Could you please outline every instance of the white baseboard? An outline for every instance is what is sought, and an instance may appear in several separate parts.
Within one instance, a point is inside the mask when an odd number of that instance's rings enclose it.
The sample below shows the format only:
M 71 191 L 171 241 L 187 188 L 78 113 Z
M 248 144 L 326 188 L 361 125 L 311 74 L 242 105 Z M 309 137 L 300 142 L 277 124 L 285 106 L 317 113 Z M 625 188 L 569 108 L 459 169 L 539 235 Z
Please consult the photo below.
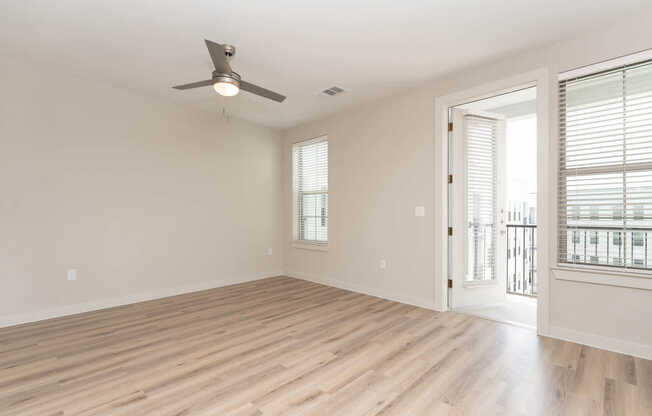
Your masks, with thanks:
M 330 278 L 325 278 L 318 276 L 295 272 L 286 272 L 286 276 L 334 287 L 368 295 L 424 308 L 427 309 L 435 310 L 434 301 L 431 299 L 427 299 L 404 296 L 398 296 L 379 289 L 349 283 L 338 279 Z
M 259 276 L 234 279 L 219 279 L 199 282 L 191 284 L 170 288 L 166 288 L 153 291 L 127 295 L 125 296 L 63 306 L 24 313 L 0 316 L 0 328 L 65 316 L 125 305 L 157 299 L 205 290 L 251 281 L 282 275 L 283 271 L 278 273 Z
M 549 334 L 541 334 L 550 337 L 611 351 L 647 359 L 652 359 L 652 346 L 578 331 L 566 328 L 551 326 Z M 379 289 L 366 287 L 345 282 L 338 279 L 330 278 L 325 278 L 318 276 L 295 272 L 286 272 L 287 276 L 309 281 L 356 292 L 429 309 L 435 310 L 434 303 L 432 300 L 422 299 L 400 296 L 396 296 L 385 292 Z
M 103 309 L 205 290 L 277 276 L 284 275 L 321 284 L 394 301 L 433 310 L 435 309 L 433 300 L 395 295 L 382 290 L 349 283 L 338 279 L 322 277 L 294 272 L 279 272 L 266 275 L 236 279 L 220 279 L 201 282 L 170 288 L 89 302 L 69 305 L 25 313 L 0 316 L 0 328 Z M 562 327 L 551 326 L 549 333 L 544 335 L 554 338 L 586 345 L 593 347 L 652 360 L 652 346 L 584 332 Z
M 551 326 L 550 331 L 546 336 L 589 346 L 601 349 L 624 354 L 646 359 L 652 360 L 652 346 L 605 336 L 578 331 L 567 328 Z

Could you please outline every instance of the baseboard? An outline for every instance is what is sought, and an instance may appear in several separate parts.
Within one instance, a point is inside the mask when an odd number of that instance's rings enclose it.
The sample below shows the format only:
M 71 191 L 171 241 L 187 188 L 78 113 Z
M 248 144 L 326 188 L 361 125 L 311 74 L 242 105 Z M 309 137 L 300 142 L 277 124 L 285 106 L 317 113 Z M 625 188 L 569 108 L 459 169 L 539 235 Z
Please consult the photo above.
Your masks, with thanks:
M 434 304 L 432 300 L 393 295 L 379 289 L 355 285 L 338 279 L 328 278 L 294 272 L 279 272 L 266 275 L 234 279 L 218 279 L 170 288 L 89 302 L 69 305 L 26 313 L 0 316 L 0 328 L 103 309 L 173 296 L 205 290 L 282 275 L 381 298 L 424 308 L 434 310 Z M 652 346 L 584 332 L 562 327 L 551 326 L 549 332 L 546 336 L 645 359 L 652 360 Z
M 622 340 L 573 330 L 566 328 L 551 326 L 549 332 L 545 336 L 581 344 L 597 348 L 633 356 L 646 359 L 652 359 L 652 346 Z M 287 271 L 286 276 L 339 288 L 398 302 L 435 310 L 434 302 L 429 300 L 397 296 L 385 292 L 375 288 L 364 287 L 360 285 L 355 285 L 333 278 L 326 278 L 319 276 Z
M 295 272 L 286 272 L 286 276 L 321 284 L 372 296 L 420 307 L 427 309 L 435 310 L 434 301 L 430 299 L 425 299 L 402 296 L 398 296 L 379 289 L 352 284 L 338 279 L 330 278 L 325 278 L 318 276 Z
M 652 346 L 605 336 L 583 332 L 567 328 L 551 326 L 550 331 L 546 336 L 589 346 L 601 349 L 624 354 L 633 356 L 645 359 L 652 360 Z
M 128 295 L 120 297 L 104 299 L 90 302 L 67 305 L 59 307 L 18 314 L 0 316 L 0 328 L 71 315 L 141 302 L 173 296 L 205 290 L 251 281 L 282 275 L 282 272 L 272 274 L 234 279 L 219 279 L 194 283 L 193 284 L 161 289 L 154 291 Z

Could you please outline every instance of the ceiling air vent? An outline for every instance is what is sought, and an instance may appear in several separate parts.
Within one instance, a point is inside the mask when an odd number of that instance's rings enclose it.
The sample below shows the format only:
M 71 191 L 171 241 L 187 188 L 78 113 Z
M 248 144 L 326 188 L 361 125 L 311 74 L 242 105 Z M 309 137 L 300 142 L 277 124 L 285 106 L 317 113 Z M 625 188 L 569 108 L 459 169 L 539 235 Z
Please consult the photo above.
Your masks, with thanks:
M 322 93 L 331 96 L 333 96 L 344 92 L 345 91 L 341 88 L 336 86 L 333 86 L 329 88 L 322 91 Z

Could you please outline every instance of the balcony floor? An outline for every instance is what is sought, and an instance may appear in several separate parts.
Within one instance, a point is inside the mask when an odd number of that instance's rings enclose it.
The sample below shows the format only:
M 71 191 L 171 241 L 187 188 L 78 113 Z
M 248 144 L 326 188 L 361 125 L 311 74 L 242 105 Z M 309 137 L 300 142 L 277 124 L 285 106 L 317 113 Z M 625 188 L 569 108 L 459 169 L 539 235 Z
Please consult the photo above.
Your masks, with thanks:
M 537 329 L 536 328 L 537 298 L 506 294 L 506 300 L 504 303 L 491 305 L 484 307 L 460 308 L 455 311 L 465 313 L 496 321 Z

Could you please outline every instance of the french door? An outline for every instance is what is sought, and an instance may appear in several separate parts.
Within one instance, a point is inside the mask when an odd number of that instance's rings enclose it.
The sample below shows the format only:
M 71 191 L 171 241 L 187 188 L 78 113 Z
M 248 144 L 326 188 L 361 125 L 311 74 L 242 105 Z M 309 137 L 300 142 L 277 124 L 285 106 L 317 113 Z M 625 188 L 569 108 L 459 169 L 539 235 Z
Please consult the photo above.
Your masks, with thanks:
M 459 308 L 490 305 L 504 301 L 506 288 L 505 269 L 506 246 L 505 207 L 505 120 L 503 115 L 452 108 L 452 140 L 451 167 L 453 178 L 451 189 L 451 221 L 453 232 L 451 239 L 451 275 L 452 281 L 451 308 Z

